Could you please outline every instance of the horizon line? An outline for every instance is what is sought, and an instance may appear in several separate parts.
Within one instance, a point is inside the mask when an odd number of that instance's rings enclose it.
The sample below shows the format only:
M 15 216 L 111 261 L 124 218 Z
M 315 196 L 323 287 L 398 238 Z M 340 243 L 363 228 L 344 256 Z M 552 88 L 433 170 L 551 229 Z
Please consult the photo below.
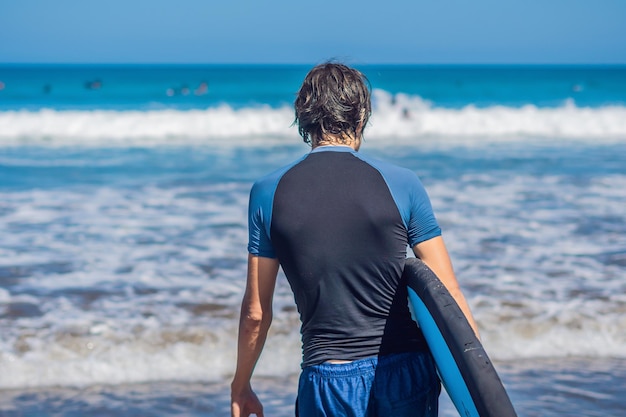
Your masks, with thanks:
M 206 66 L 289 66 L 296 67 L 313 66 L 321 63 L 291 62 L 207 62 L 50 62 L 36 61 L 14 62 L 4 62 L 0 61 L 0 66 L 139 66 Z M 575 63 L 569 62 L 556 63 L 534 62 L 477 62 L 473 63 L 461 62 L 368 62 L 354 63 L 349 64 L 355 66 L 395 66 L 450 67 L 626 67 L 626 62 L 586 63 Z

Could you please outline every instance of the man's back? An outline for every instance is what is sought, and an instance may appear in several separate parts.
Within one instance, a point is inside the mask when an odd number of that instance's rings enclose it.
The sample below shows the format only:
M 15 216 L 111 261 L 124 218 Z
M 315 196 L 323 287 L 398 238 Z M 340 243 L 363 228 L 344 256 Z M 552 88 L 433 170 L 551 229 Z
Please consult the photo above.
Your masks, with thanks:
M 319 147 L 297 163 L 259 181 L 253 191 L 251 214 L 255 215 L 254 203 L 265 206 L 265 216 L 260 220 L 293 290 L 302 321 L 303 367 L 331 360 L 355 360 L 380 354 L 423 350 L 425 345 L 408 311 L 405 288 L 400 282 L 408 245 L 428 239 L 440 233 L 424 190 L 413 172 L 388 164 L 364 158 L 349 147 L 339 146 Z M 255 193 L 263 196 L 256 201 Z

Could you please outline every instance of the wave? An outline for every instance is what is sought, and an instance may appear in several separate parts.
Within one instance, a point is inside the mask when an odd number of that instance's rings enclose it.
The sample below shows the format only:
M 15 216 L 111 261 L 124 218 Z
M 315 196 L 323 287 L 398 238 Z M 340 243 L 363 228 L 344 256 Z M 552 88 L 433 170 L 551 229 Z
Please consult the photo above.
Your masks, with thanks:
M 293 124 L 293 110 L 288 107 L 275 108 L 265 106 L 236 109 L 226 105 L 199 110 L 185 110 L 115 111 L 111 110 L 65 111 L 47 109 L 36 111 L 0 111 L 0 146 L 20 145 L 25 143 L 61 145 L 142 145 L 174 143 L 191 144 L 231 139 L 237 142 L 247 139 L 270 138 L 278 140 L 292 139 L 298 134 Z M 376 89 L 373 93 L 374 111 L 366 131 L 366 140 L 397 140 L 436 137 L 465 140 L 495 141 L 525 138 L 544 138 L 615 141 L 626 139 L 626 107 L 621 105 L 598 107 L 579 107 L 572 101 L 566 101 L 562 106 L 549 108 L 527 105 L 522 107 L 492 106 L 483 108 L 472 105 L 457 109 L 438 107 L 420 97 L 401 94 L 395 95 Z
M 132 332 L 118 328 L 113 321 L 62 329 L 52 332 L 31 329 L 30 333 L 14 339 L 7 337 L 5 343 L 11 342 L 13 349 L 4 349 L 0 357 L 0 389 L 52 386 L 86 386 L 100 384 L 116 384 L 161 381 L 224 381 L 230 379 L 234 370 L 236 355 L 236 320 L 200 326 L 194 325 L 160 327 L 153 319 L 133 328 Z M 501 316 L 495 324 L 479 320 L 483 342 L 491 359 L 498 362 L 576 357 L 581 358 L 625 358 L 623 329 L 624 319 L 616 314 L 607 319 L 586 317 L 584 312 L 571 312 L 558 319 L 541 317 L 512 319 Z M 260 376 L 281 377 L 299 373 L 300 342 L 296 317 L 282 317 L 278 314 L 255 374 Z

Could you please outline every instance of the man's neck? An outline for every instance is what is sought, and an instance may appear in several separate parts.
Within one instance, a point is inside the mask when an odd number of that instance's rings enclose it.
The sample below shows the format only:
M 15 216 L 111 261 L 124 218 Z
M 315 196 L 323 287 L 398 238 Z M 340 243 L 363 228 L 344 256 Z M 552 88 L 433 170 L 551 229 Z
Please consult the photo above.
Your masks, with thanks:
M 361 143 L 361 138 L 353 138 L 355 137 L 345 135 L 341 136 L 335 136 L 327 135 L 312 145 L 312 149 L 314 149 L 323 146 L 346 146 L 358 151 L 360 147 Z

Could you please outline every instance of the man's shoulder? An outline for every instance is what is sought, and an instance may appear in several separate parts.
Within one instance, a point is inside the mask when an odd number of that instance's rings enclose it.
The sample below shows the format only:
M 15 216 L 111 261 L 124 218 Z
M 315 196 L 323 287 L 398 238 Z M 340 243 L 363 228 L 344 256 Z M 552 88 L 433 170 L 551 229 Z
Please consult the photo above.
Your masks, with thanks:
M 380 172 L 383 177 L 387 179 L 390 178 L 395 180 L 410 181 L 419 181 L 416 173 L 408 168 L 383 160 L 375 158 L 365 154 L 358 154 L 359 158 Z
M 266 188 L 275 188 L 282 177 L 287 172 L 296 165 L 306 158 L 307 155 L 304 155 L 288 164 L 276 169 L 273 171 L 259 178 L 254 182 L 253 189 Z

